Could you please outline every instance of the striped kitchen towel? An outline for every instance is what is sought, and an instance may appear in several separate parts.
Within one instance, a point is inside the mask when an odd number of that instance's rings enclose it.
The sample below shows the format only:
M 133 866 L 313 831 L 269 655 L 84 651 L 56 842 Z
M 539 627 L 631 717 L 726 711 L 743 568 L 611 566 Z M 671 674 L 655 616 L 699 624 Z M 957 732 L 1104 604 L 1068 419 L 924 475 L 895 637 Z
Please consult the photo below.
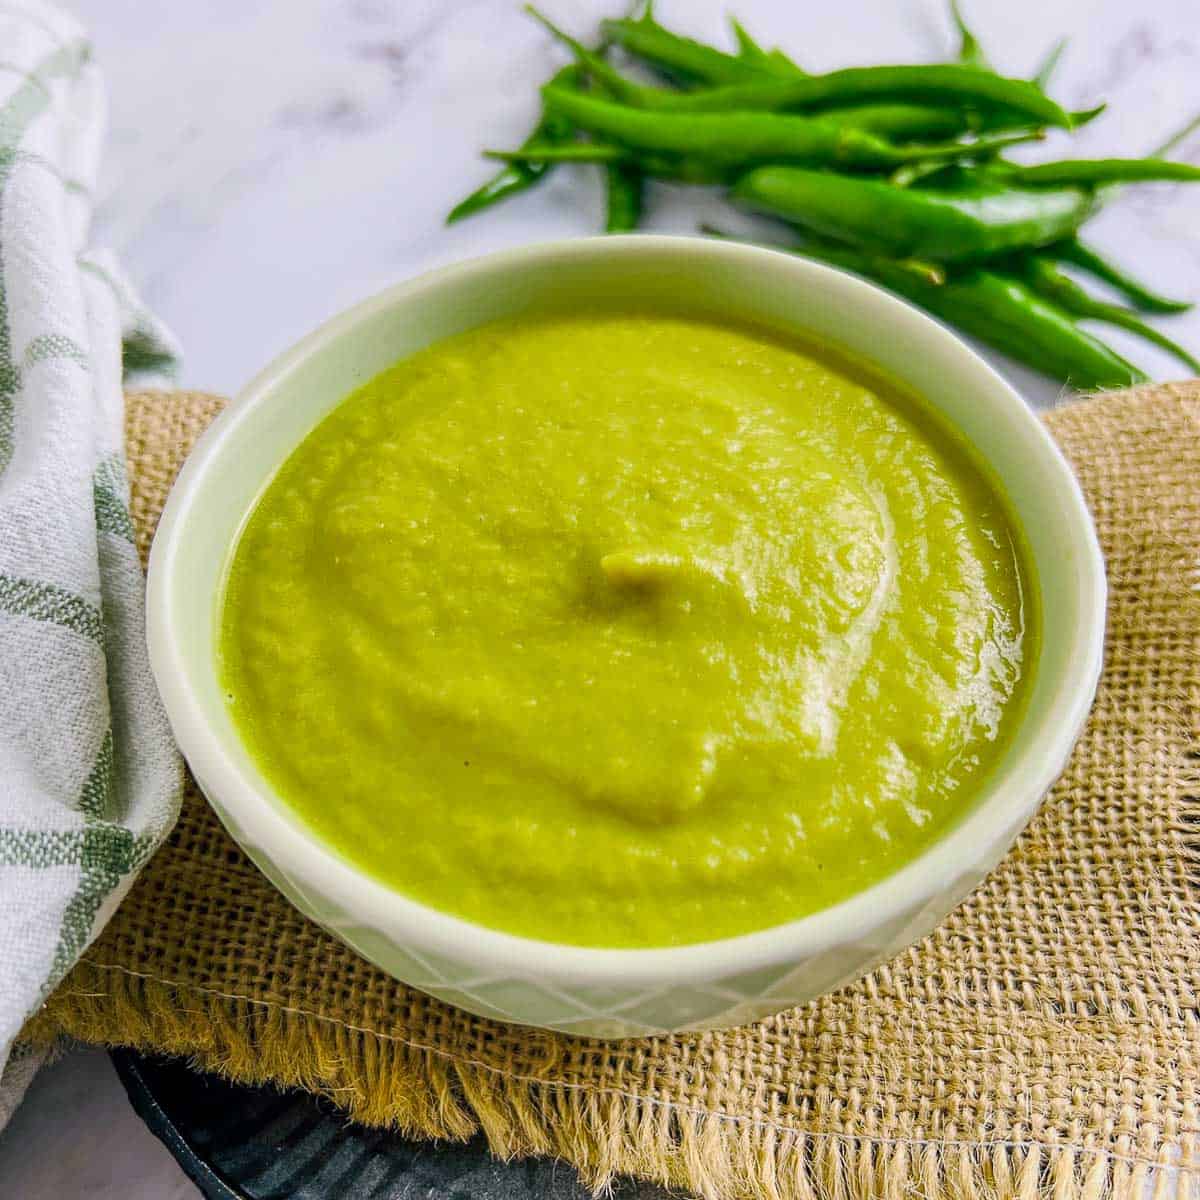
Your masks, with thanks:
M 104 117 L 104 91 L 86 39 L 73 20 L 49 5 L 23 0 L 0 0 L 0 1070 L 0 1126 L 4 1123 L 36 1067 L 36 1057 L 11 1045 L 18 1031 L 104 924 L 136 874 L 166 834 L 178 811 L 182 771 L 148 669 L 143 626 L 143 584 L 130 521 L 122 441 L 122 338 L 126 365 L 163 372 L 173 366 L 173 347 L 157 323 L 142 310 L 111 259 L 88 248 L 94 174 Z

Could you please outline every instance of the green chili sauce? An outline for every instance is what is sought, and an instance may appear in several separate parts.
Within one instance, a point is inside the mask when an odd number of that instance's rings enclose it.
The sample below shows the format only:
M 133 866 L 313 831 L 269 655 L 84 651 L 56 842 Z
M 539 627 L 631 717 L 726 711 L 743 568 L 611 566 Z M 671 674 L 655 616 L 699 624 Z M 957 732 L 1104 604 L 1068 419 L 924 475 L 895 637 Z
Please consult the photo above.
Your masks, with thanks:
M 968 454 L 922 407 L 878 379 L 760 331 L 672 315 L 600 312 L 502 321 L 438 343 L 384 371 L 334 409 L 281 467 L 250 516 L 232 559 L 221 617 L 221 669 L 234 721 L 263 774 L 317 835 L 348 861 L 418 901 L 489 927 L 552 941 L 593 946 L 667 946 L 729 936 L 781 923 L 845 899 L 910 860 L 962 813 L 1013 730 L 1036 654 L 1036 603 L 1019 538 L 999 494 Z

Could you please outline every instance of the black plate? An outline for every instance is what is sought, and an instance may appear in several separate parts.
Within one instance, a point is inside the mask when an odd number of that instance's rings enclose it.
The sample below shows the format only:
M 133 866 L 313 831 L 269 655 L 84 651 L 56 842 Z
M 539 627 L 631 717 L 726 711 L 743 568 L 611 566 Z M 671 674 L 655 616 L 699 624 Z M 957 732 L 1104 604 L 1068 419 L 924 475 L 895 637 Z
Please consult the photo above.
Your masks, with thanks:
M 412 1141 L 392 1132 L 354 1125 L 328 1103 L 303 1092 L 237 1085 L 191 1069 L 180 1059 L 146 1057 L 120 1049 L 110 1055 L 136 1112 L 162 1141 L 209 1200 L 589 1200 L 590 1194 L 569 1165 L 541 1158 L 506 1164 L 490 1156 L 482 1136 L 464 1144 Z M 670 1194 L 653 1185 L 625 1180 L 612 1191 L 613 1200 L 666 1200 Z

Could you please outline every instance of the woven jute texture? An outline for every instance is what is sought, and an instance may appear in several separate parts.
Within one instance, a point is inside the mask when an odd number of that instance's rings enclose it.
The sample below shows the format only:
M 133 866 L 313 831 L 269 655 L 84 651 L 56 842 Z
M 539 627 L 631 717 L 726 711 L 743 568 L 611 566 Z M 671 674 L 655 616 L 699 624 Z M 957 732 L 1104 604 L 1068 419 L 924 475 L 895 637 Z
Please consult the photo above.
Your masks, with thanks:
M 298 1085 L 326 1094 L 359 1120 L 455 1139 L 482 1128 L 500 1154 L 557 1154 L 600 1184 L 616 1172 L 632 1172 L 713 1197 L 763 1200 L 1044 1197 L 1137 1199 L 1200 1194 L 1200 480 L 1200 382 L 1113 394 L 1055 411 L 1047 421 L 1077 470 L 1097 519 L 1112 583 L 1107 663 L 1095 710 L 1067 772 L 1011 855 L 931 937 L 852 987 L 752 1028 L 614 1045 L 504 1026 L 452 1010 L 388 978 L 298 915 L 242 855 L 193 788 L 171 842 L 155 857 L 110 925 L 27 1030 L 32 1041 L 60 1036 L 179 1053 L 238 1079 Z M 174 471 L 221 401 L 199 394 L 132 396 L 128 432 L 138 533 L 144 551 Z

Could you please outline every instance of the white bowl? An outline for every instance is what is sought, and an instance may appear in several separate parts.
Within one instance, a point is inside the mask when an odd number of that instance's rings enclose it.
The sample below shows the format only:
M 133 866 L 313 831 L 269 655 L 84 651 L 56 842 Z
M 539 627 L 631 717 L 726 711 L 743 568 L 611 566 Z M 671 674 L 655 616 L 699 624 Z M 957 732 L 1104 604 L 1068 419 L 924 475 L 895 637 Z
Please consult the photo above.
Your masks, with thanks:
M 453 266 L 392 288 L 331 321 L 279 358 L 248 386 L 206 432 L 179 475 L 164 511 L 150 557 L 147 626 L 151 663 L 176 738 L 200 786 L 235 839 L 297 908 L 395 977 L 451 1003 L 488 1017 L 603 1037 L 634 1036 L 743 1023 L 798 1004 L 852 980 L 928 933 L 1000 859 L 1064 766 L 1093 698 L 1101 666 L 1106 592 L 1103 563 L 1087 508 L 1072 473 L 1036 415 L 986 363 L 945 328 L 896 298 L 849 275 L 787 254 L 716 240 L 639 236 L 589 239 L 520 248 Z M 1000 763 L 957 821 L 918 858 L 868 889 L 826 910 L 786 924 L 730 939 L 666 949 L 606 950 L 551 944 L 489 930 L 419 904 L 363 873 L 319 841 L 275 793 L 244 748 L 224 704 L 215 666 L 222 576 L 243 521 L 277 467 L 332 407 L 377 372 L 429 343 L 497 318 L 538 309 L 565 310 L 585 299 L 687 307 L 699 313 L 755 322 L 837 347 L 871 363 L 919 393 L 973 444 L 999 477 L 1027 534 L 1042 595 L 1043 639 L 1026 714 Z

